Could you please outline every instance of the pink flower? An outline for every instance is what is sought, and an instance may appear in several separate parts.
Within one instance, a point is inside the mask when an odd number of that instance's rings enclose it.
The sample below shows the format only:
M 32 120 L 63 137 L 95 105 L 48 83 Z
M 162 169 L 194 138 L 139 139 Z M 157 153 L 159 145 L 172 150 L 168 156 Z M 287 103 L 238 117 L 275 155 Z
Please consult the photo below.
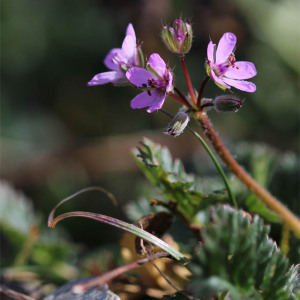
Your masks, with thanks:
M 134 67 L 139 66 L 138 51 L 138 47 L 136 43 L 136 37 L 134 29 L 132 25 L 133 24 L 129 24 L 126 31 L 126 35 L 121 48 L 115 48 L 111 50 L 105 58 L 104 61 L 105 66 L 112 71 L 100 73 L 94 76 L 91 81 L 87 82 L 89 86 L 108 84 L 107 83 L 119 84 L 127 82 L 125 74 L 129 67 Z
M 223 35 L 219 42 L 217 49 L 215 44 L 211 40 L 208 45 L 207 50 L 207 71 L 208 75 L 212 78 L 217 85 L 223 89 L 229 90 L 231 86 L 243 91 L 250 92 L 256 92 L 256 85 L 251 82 L 245 81 L 242 79 L 248 79 L 254 77 L 257 73 L 256 69 L 253 63 L 244 61 L 240 61 L 236 62 L 234 54 L 234 50 L 236 43 L 236 36 L 232 33 L 228 32 Z
M 135 97 L 131 102 L 131 107 L 134 109 L 138 109 L 146 107 L 150 107 L 146 112 L 151 113 L 161 108 L 166 98 L 168 92 L 171 92 L 173 88 L 173 76 L 170 70 L 166 65 L 164 61 L 158 54 L 155 53 L 150 56 L 147 64 L 146 69 L 136 67 L 130 69 L 126 72 L 126 76 L 129 81 L 138 87 L 146 89 L 145 91 Z

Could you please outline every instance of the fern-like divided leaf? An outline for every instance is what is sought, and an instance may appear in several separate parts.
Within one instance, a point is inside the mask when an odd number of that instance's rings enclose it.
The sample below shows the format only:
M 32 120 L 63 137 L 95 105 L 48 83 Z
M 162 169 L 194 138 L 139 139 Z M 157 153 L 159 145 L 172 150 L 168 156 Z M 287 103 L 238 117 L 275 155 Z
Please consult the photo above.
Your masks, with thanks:
M 180 160 L 176 159 L 173 159 L 168 149 L 157 144 L 146 138 L 144 138 L 140 148 L 134 152 L 136 162 L 149 180 L 156 186 L 157 186 L 167 201 L 174 202 L 177 204 L 177 209 L 190 220 L 193 218 L 198 211 L 207 207 L 212 204 L 228 201 L 228 196 L 224 193 L 205 194 L 197 190 L 194 176 L 187 174 Z
M 199 248 L 193 258 L 191 268 L 194 274 L 189 288 L 193 295 L 202 299 L 215 295 L 223 291 L 229 291 L 230 299 L 274 299 L 278 300 L 295 299 L 299 296 L 300 290 L 299 265 L 288 268 L 289 262 L 282 252 L 278 249 L 275 243 L 268 236 L 269 230 L 269 226 L 265 226 L 262 220 L 257 216 L 251 221 L 249 217 L 242 211 L 238 211 L 226 205 L 213 207 L 206 211 L 206 216 L 208 221 L 203 232 L 203 243 Z

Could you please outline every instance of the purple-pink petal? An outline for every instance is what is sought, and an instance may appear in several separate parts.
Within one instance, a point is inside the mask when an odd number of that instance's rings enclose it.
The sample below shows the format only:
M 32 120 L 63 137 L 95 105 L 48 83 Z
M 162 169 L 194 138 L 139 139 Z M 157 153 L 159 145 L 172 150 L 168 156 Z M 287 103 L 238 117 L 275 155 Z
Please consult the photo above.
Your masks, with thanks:
M 214 50 L 215 46 L 212 41 L 210 41 L 207 48 L 207 58 L 210 62 L 214 62 Z
M 158 91 L 151 91 L 151 94 L 148 94 L 148 92 L 144 92 L 136 96 L 131 102 L 131 108 L 136 109 L 144 108 L 145 107 L 149 107 L 148 111 L 146 112 L 151 113 L 161 108 L 163 104 L 166 97 L 165 93 L 162 94 Z
M 139 87 L 143 87 L 148 84 L 148 79 L 156 79 L 156 77 L 151 73 L 145 69 L 137 67 L 133 68 L 131 68 L 126 72 L 126 76 L 129 81 L 135 85 Z
M 173 89 L 173 77 L 172 72 L 168 70 L 167 72 L 168 74 L 168 82 L 166 88 L 166 92 L 168 93 L 172 91 Z
M 117 71 L 121 70 L 120 69 L 118 62 L 117 62 L 120 58 L 119 59 L 121 52 L 122 54 L 122 49 L 118 48 L 114 48 L 108 53 L 104 60 L 104 63 L 107 68 L 111 70 Z
M 126 36 L 132 36 L 134 39 L 136 44 L 136 37 L 134 29 L 132 24 L 130 22 L 129 25 L 127 27 L 126 32 Z
M 146 107 L 151 106 L 152 102 L 152 98 L 147 92 L 143 92 L 139 94 L 132 99 L 130 104 L 132 109 L 138 109 Z
M 135 40 L 132 36 L 128 35 L 130 36 L 126 36 L 123 42 L 122 47 L 122 51 L 121 56 L 122 54 L 123 58 L 122 62 L 128 64 L 126 63 L 130 63 L 134 62 L 134 59 L 136 55 L 136 45 Z
M 218 64 L 222 63 L 226 61 L 233 51 L 235 47 L 236 43 L 236 37 L 233 33 L 227 32 L 221 38 L 218 44 L 218 46 L 216 52 L 216 64 Z
M 234 67 L 229 67 L 225 74 L 226 77 L 233 79 L 248 79 L 254 77 L 257 73 L 256 69 L 253 63 L 244 61 L 238 61 L 240 62 L 235 62 L 235 63 Z
M 240 80 L 235 80 L 223 77 L 223 81 L 226 83 L 231 86 L 243 91 L 252 93 L 256 91 L 256 85 L 254 83 L 246 81 Z
M 151 55 L 150 55 L 149 59 L 149 63 L 150 67 L 156 71 L 160 77 L 164 77 L 166 72 L 166 65 L 164 61 L 160 56 L 159 54 L 155 53 Z
M 166 93 L 161 93 L 158 91 L 154 91 L 152 94 L 152 96 L 153 100 L 151 105 L 147 111 L 149 113 L 151 113 L 157 110 L 161 109 L 161 108 L 163 105 L 166 98 Z
M 120 71 L 109 71 L 111 72 L 106 72 L 100 73 L 96 75 L 88 82 L 88 86 L 101 85 L 109 83 L 114 83 L 118 81 L 123 78 L 124 78 L 124 73 L 123 73 Z

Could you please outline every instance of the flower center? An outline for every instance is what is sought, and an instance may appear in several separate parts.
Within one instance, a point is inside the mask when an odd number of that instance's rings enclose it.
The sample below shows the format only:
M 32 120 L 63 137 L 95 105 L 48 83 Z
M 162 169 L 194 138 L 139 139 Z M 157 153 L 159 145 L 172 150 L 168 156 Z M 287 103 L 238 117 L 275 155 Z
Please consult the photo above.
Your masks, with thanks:
M 227 62 L 222 63 L 214 66 L 213 69 L 215 74 L 219 77 L 224 75 L 230 67 L 234 68 L 239 69 L 239 67 L 235 65 L 236 60 L 234 55 L 233 53 L 228 57 Z
M 226 63 L 220 63 L 222 64 L 215 65 L 213 68 L 214 73 L 219 77 L 224 75 L 226 72 L 228 68 L 228 64 Z
M 151 87 L 157 90 L 160 90 L 165 89 L 166 85 L 166 83 L 164 79 L 160 78 L 158 79 L 148 79 L 147 83 L 148 87 Z

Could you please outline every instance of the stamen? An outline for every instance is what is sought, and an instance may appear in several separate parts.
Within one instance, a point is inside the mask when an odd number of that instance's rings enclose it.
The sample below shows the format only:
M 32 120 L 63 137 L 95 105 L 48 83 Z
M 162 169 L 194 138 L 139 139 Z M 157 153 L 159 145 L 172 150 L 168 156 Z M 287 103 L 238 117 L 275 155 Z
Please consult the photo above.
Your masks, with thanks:
M 148 79 L 148 86 L 153 87 L 155 87 L 155 80 L 153 79 Z
M 117 64 L 121 65 L 122 63 L 121 59 L 120 58 L 117 53 L 116 53 L 112 59 L 112 63 L 113 61 L 116 65 Z
M 229 56 L 228 61 L 228 67 L 233 67 L 233 68 L 237 66 L 235 66 L 236 58 L 235 60 L 235 56 L 233 53 Z M 238 67 L 237 68 L 238 70 Z

